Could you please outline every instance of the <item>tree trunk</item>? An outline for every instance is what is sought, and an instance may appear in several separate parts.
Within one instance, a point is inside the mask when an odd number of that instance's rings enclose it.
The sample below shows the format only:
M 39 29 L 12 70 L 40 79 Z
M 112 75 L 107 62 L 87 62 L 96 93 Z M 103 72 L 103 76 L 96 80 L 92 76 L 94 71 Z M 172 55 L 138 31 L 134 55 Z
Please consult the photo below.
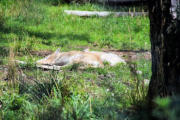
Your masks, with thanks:
M 152 102 L 153 99 L 158 96 L 163 97 L 175 95 L 179 95 L 180 93 L 180 21 L 178 13 L 177 5 L 179 4 L 179 0 L 149 0 L 148 3 L 149 7 L 150 29 L 150 33 L 152 57 L 152 76 L 149 87 L 148 95 L 148 99 L 150 103 L 150 105 L 153 105 Z

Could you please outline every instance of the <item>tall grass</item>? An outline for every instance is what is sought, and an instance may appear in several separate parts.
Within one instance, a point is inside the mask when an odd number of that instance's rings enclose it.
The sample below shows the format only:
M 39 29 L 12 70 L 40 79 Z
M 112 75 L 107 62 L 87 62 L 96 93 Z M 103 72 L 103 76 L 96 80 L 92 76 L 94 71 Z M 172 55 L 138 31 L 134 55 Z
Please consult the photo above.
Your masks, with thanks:
M 132 79 L 132 84 L 134 84 L 134 85 L 131 91 L 129 96 L 131 100 L 131 102 L 132 104 L 137 106 L 141 106 L 145 104 L 146 104 L 146 95 L 148 94 L 146 94 L 148 90 L 147 84 L 145 82 L 141 77 L 141 75 L 138 75 L 143 73 L 138 73 L 138 68 L 136 63 L 131 62 L 129 63 L 128 63 L 130 68 L 131 74 L 133 81 Z
M 7 78 L 9 83 L 10 83 L 10 86 L 13 86 L 15 89 L 17 78 L 17 72 L 18 72 L 16 67 L 15 58 L 15 54 L 14 47 L 10 47 L 9 53 L 8 68 Z

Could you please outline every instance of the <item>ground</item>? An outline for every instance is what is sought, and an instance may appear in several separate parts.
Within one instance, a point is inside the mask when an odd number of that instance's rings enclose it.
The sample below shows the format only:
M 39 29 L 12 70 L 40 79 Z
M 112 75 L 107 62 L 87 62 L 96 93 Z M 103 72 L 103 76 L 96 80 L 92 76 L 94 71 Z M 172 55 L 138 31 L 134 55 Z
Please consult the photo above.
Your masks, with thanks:
M 1 47 L 0 54 L 0 96 L 1 94 L 0 101 L 0 114 L 4 120 L 12 118 L 17 119 L 75 119 L 120 119 L 131 118 L 134 110 L 136 109 L 135 105 L 143 104 L 144 99 L 146 95 L 147 89 L 146 81 L 150 79 L 151 73 L 151 59 L 150 52 L 149 29 L 149 21 L 146 16 L 136 17 L 127 16 L 123 17 L 115 17 L 111 16 L 103 18 L 95 16 L 91 17 L 80 17 L 67 15 L 62 11 L 66 9 L 87 10 L 111 10 L 104 6 L 89 4 L 82 5 L 72 4 L 68 5 L 62 4 L 55 6 L 45 2 L 21 2 L 8 0 L 8 4 L 5 2 L 0 2 L 0 49 Z M 87 48 L 94 50 L 112 52 L 120 56 L 126 60 L 128 64 L 120 64 L 114 67 L 109 66 L 108 64 L 103 68 L 88 68 L 83 70 L 79 69 L 79 65 L 74 65 L 64 68 L 61 72 L 44 70 L 36 68 L 33 63 L 56 50 L 57 48 L 61 48 L 61 51 L 80 50 Z M 12 60 L 21 60 L 27 62 L 29 65 L 18 65 L 13 63 Z

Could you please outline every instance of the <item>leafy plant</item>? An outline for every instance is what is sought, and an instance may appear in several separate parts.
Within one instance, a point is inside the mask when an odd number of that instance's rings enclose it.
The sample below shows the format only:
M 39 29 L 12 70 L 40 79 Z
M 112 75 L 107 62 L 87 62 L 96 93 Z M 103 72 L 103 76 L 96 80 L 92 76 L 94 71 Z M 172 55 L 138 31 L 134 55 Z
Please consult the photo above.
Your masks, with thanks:
M 11 94 L 7 93 L 4 93 L 3 96 L 0 97 L 0 99 L 2 102 L 2 107 L 0 111 L 1 116 L 2 114 L 2 119 L 7 120 L 12 120 L 25 119 L 29 120 L 34 118 L 35 114 L 36 106 L 31 103 L 26 99 L 29 97 L 25 96 L 27 95 L 21 96 L 15 93 Z
M 81 120 L 93 118 L 93 115 L 91 109 L 93 108 L 89 108 L 92 106 L 90 106 L 89 97 L 87 96 L 88 97 L 84 100 L 82 100 L 82 98 L 78 95 L 73 95 L 71 99 L 71 100 L 70 104 L 66 104 L 65 108 L 63 112 L 64 119 L 69 120 L 67 119 Z
M 157 105 L 154 111 L 153 112 L 155 117 L 162 119 L 175 120 L 179 120 L 180 118 L 179 114 L 180 112 L 180 101 L 179 96 L 172 96 L 174 97 L 161 98 L 157 98 L 156 97 L 155 102 Z

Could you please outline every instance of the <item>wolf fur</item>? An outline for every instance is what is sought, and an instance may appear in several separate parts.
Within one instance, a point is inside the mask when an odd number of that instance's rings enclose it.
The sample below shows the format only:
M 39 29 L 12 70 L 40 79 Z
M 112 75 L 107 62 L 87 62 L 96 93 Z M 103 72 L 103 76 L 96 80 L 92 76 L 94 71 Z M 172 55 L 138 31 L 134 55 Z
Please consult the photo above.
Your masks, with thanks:
M 103 63 L 99 56 L 95 55 L 91 53 L 90 54 L 85 52 L 79 51 L 62 52 L 61 53 L 59 49 L 57 50 L 52 54 L 48 56 L 43 59 L 37 61 L 37 64 L 45 65 L 49 65 L 64 66 L 71 65 L 77 63 L 78 63 L 91 66 L 92 67 L 103 67 Z
M 84 52 L 91 53 L 92 53 L 100 57 L 100 58 L 103 62 L 107 62 L 112 66 L 114 66 L 118 64 L 118 63 L 122 63 L 126 64 L 125 60 L 121 58 L 117 55 L 112 53 L 103 52 L 95 51 L 90 51 L 89 49 L 85 49 Z
M 76 51 L 62 52 L 61 53 L 59 49 L 53 53 L 43 59 L 37 61 L 37 64 L 42 65 L 49 65 L 64 66 L 71 65 L 77 63 L 83 64 L 86 65 L 93 67 L 104 67 L 103 62 L 107 62 L 112 66 L 113 66 L 119 63 L 125 63 L 125 61 L 121 58 L 115 54 L 111 53 L 102 52 L 94 51 L 89 51 L 89 49 L 87 49 L 83 51 Z

